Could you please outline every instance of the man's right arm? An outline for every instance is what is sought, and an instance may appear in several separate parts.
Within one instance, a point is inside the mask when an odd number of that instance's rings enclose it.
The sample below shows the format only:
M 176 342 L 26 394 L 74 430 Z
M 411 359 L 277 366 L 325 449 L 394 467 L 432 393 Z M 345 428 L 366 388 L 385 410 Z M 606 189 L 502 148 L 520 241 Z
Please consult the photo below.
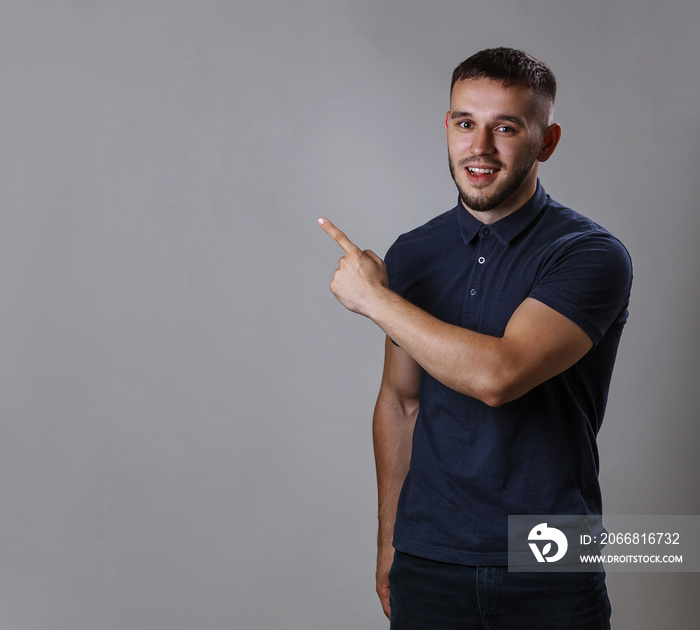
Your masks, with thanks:
M 409 468 L 413 431 L 418 410 L 418 400 L 420 380 L 422 369 L 407 353 L 397 346 L 387 337 L 385 347 L 385 361 L 381 386 L 374 412 L 373 425 L 373 434 L 378 490 L 378 517 L 379 521 L 376 589 L 386 615 L 390 618 L 388 574 L 393 560 L 394 549 L 392 543 L 397 506 L 402 485 Z

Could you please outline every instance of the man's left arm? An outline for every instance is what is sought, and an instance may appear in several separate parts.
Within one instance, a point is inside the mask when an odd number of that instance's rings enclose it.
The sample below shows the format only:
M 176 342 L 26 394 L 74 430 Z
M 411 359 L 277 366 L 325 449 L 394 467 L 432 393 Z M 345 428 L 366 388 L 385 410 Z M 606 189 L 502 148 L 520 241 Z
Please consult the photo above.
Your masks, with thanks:
M 518 398 L 536 386 L 571 367 L 591 349 L 593 342 L 586 332 L 571 320 L 536 299 L 528 298 L 513 313 L 502 337 L 489 336 L 441 321 L 389 290 L 384 262 L 370 250 L 362 251 L 349 240 L 346 235 L 326 219 L 320 219 L 321 227 L 346 251 L 329 286 L 337 299 L 348 309 L 371 319 L 396 343 L 437 380 L 454 390 L 480 400 L 489 406 L 497 406 Z

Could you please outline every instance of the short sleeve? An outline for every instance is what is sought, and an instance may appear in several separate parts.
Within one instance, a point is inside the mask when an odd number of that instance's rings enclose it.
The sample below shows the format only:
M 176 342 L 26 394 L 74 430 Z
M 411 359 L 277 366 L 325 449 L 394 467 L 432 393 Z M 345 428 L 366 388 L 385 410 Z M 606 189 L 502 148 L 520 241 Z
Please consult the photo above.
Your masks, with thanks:
M 397 240 L 389 249 L 386 254 L 384 259 L 390 290 L 403 297 L 402 286 L 405 290 L 405 283 L 401 280 L 399 264 L 399 258 Z M 393 344 L 399 347 L 394 340 L 390 338 Z
M 632 280 L 632 266 L 629 254 L 623 245 L 612 235 L 605 233 L 571 235 L 554 244 L 553 250 L 541 269 L 536 282 L 529 296 L 552 308 L 578 325 L 590 338 L 596 346 L 612 324 L 625 322 Z
M 390 247 L 385 256 L 384 260 L 386 267 L 387 274 L 389 282 L 389 288 L 394 292 L 404 297 L 402 290 L 405 284 L 400 277 L 399 258 L 397 241 Z

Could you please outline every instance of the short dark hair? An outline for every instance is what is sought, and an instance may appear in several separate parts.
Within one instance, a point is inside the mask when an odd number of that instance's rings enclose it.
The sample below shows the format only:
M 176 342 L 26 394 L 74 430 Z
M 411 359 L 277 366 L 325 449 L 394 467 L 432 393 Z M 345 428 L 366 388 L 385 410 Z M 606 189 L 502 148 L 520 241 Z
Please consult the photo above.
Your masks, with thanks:
M 522 51 L 510 48 L 499 47 L 483 50 L 476 53 L 460 64 L 453 72 L 450 93 L 451 95 L 455 84 L 461 80 L 479 78 L 486 78 L 501 82 L 504 87 L 519 86 L 525 86 L 531 88 L 536 96 L 545 99 L 553 104 L 556 96 L 556 79 L 551 70 L 543 63 L 534 57 Z

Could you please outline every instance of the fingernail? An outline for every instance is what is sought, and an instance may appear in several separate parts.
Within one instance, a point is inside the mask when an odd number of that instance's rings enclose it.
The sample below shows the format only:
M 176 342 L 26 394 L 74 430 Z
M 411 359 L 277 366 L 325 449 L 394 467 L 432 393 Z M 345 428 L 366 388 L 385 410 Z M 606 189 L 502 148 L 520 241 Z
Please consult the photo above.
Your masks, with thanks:
M 318 221 L 319 224 L 322 225 L 326 222 L 325 221 L 323 218 L 319 218 Z

